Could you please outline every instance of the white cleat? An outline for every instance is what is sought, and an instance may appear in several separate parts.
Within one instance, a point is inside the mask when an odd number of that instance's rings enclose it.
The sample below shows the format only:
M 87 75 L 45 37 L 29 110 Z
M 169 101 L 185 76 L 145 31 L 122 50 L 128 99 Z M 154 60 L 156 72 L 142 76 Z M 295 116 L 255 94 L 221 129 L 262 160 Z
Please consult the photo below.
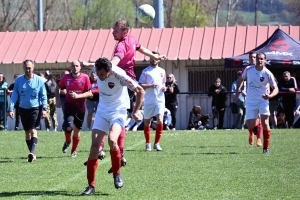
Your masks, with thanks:
M 156 145 L 155 143 L 153 148 L 157 151 L 162 151 L 162 149 L 159 144 L 158 142 Z
M 146 147 L 145 150 L 147 151 L 151 151 L 151 143 L 146 143 Z

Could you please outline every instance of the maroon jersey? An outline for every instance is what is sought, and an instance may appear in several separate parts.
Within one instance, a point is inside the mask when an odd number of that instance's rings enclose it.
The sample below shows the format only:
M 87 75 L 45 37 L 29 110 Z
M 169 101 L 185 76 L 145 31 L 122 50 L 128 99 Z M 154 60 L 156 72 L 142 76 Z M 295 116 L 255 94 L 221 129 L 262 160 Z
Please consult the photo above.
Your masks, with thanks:
M 57 85 L 61 88 L 66 88 L 67 91 L 65 99 L 65 110 L 80 112 L 85 112 L 86 108 L 86 99 L 84 98 L 77 99 L 73 99 L 69 93 L 74 92 L 78 94 L 82 94 L 92 89 L 91 88 L 90 80 L 87 74 L 81 73 L 78 77 L 74 78 L 71 74 L 65 74 Z
M 121 68 L 126 72 L 126 74 L 134 80 L 136 79 L 135 72 L 134 74 L 135 58 L 136 50 L 137 50 L 141 47 L 140 43 L 135 40 L 132 36 L 128 34 L 128 35 L 124 37 L 121 41 L 120 40 L 115 48 L 114 55 L 120 58 L 120 61 L 118 65 Z

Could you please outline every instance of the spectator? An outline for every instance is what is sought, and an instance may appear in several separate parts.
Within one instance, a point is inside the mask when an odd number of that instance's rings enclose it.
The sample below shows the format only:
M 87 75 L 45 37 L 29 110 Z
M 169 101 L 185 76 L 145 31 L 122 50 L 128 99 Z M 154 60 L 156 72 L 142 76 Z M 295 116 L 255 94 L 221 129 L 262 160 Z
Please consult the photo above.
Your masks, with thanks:
M 15 105 L 14 104 L 15 114 L 15 126 L 14 130 L 19 130 L 19 124 L 20 120 L 19 107 L 20 100 L 18 99 Z M 15 83 L 13 83 L 8 87 L 8 91 L 9 95 L 11 95 L 13 91 Z M 15 74 L 14 76 L 14 80 L 16 80 L 16 79 L 19 75 L 20 74 Z
M 6 114 L 6 109 L 8 104 L 7 103 L 7 99 L 5 103 L 5 89 L 7 92 L 8 86 L 8 82 L 7 84 L 6 79 L 3 73 L 0 73 L 0 89 L 1 87 L 0 94 L 0 115 L 1 123 L 5 124 L 5 128 L 3 125 L 1 128 L 2 129 L 7 129 L 7 123 L 4 123 L 4 118 Z
M 209 115 L 202 115 L 201 112 L 201 107 L 196 105 L 195 104 L 190 112 L 189 119 L 189 124 L 187 128 L 189 130 L 197 130 L 195 129 L 203 130 L 209 127 Z
M 222 129 L 223 127 L 223 123 L 226 105 L 227 97 L 227 92 L 226 88 L 222 85 L 221 84 L 221 80 L 222 79 L 218 78 L 214 81 L 216 82 L 209 88 L 208 95 L 209 97 L 212 96 L 212 104 L 213 120 L 213 128 L 216 129 Z M 216 121 L 218 121 L 218 126 L 216 122 Z
M 60 91 L 59 95 L 60 97 L 60 102 L 63 115 L 63 119 L 64 117 L 64 110 L 65 102 L 66 92 L 67 94 L 66 88 L 61 88 Z M 65 70 L 64 72 L 64 76 L 65 74 L 69 74 L 71 72 L 67 70 Z M 60 78 L 57 82 L 57 84 L 59 83 L 61 79 Z M 62 123 L 62 128 L 61 128 L 63 131 L 63 125 Z
M 91 72 L 90 77 L 91 87 L 91 91 L 93 95 L 94 96 L 90 96 L 92 97 L 87 98 L 86 105 L 88 113 L 87 118 L 87 126 L 88 130 L 91 130 L 92 118 L 93 114 L 96 112 L 99 101 L 99 91 L 97 82 L 97 78 L 95 72 Z
M 276 111 L 278 107 L 280 102 L 279 100 L 279 96 L 277 93 L 277 95 L 270 99 L 269 98 L 269 102 L 270 118 L 269 116 L 270 120 L 270 123 L 274 129 L 277 128 L 277 122 Z M 270 89 L 271 94 L 273 91 L 272 86 Z
M 41 72 L 40 71 L 37 75 L 41 77 L 44 82 L 48 81 L 47 80 L 45 73 Z
M 290 76 L 290 72 L 286 71 L 283 74 L 283 80 L 279 82 L 278 87 L 280 92 L 284 92 L 280 95 L 282 98 L 282 102 L 285 113 L 285 118 L 287 127 L 290 128 L 293 126 L 294 118 L 294 110 L 296 106 L 296 98 L 297 84 L 295 78 L 294 78 Z
M 57 120 L 56 111 L 56 102 L 55 93 L 56 87 L 57 85 L 55 76 L 54 76 L 48 72 L 47 80 L 45 83 L 45 88 L 46 86 L 48 105 L 47 112 L 47 116 L 45 119 L 45 127 L 48 132 L 51 126 L 51 122 L 52 120 L 53 129 L 56 133 L 58 124 Z M 50 119 L 51 117 L 51 121 Z
M 237 102 L 235 102 L 237 107 L 237 112 L 238 113 L 234 114 L 234 123 L 233 128 L 239 129 L 244 128 L 245 123 L 245 119 L 246 109 L 245 105 L 246 87 L 246 82 L 243 82 L 243 84 L 239 94 Z M 238 79 L 234 81 L 232 85 L 232 90 L 230 91 L 234 92 L 233 95 L 234 97 L 236 90 L 238 81 L 242 74 L 242 71 L 238 71 L 237 74 Z
M 172 124 L 171 126 L 172 130 L 175 130 L 176 126 L 176 115 L 178 106 L 177 95 L 180 92 L 178 86 L 177 82 L 174 75 L 173 74 L 169 74 L 167 77 L 166 85 L 165 98 L 165 105 L 167 109 L 171 112 L 172 120 Z

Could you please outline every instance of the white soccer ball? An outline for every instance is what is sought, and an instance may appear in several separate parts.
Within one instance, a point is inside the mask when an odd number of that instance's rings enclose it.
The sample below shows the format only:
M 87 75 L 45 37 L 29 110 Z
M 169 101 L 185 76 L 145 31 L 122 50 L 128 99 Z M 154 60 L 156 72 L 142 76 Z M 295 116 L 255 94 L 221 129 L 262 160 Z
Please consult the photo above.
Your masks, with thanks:
M 144 4 L 140 6 L 137 10 L 137 17 L 140 22 L 144 23 L 148 23 L 154 19 L 155 17 L 155 11 L 153 7 L 151 5 L 147 4 Z

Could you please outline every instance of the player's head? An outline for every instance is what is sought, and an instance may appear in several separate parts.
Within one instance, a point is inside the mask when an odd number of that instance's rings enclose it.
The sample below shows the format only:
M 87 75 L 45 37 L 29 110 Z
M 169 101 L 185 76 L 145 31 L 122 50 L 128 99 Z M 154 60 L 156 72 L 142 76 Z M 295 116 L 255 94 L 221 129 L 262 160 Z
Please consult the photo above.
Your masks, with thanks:
M 23 61 L 23 66 L 24 72 L 26 77 L 31 77 L 33 73 L 34 67 L 34 62 L 32 60 L 26 59 L 28 60 Z
M 257 52 L 256 51 L 252 51 L 250 52 L 249 53 L 249 59 L 250 65 L 255 65 L 256 64 L 256 60 Z
M 285 81 L 289 81 L 291 77 L 291 75 L 289 71 L 286 71 L 283 73 L 283 77 Z
M 219 87 L 221 84 L 221 79 L 220 78 L 216 78 L 215 81 L 215 83 L 214 83 L 216 87 Z
M 263 67 L 265 66 L 266 61 L 266 57 L 265 53 L 261 52 L 259 52 L 258 54 L 257 52 L 256 61 L 256 66 Z
M 72 63 L 71 61 L 70 70 L 73 75 L 78 75 L 79 74 L 81 69 L 81 65 L 79 61 L 78 60 L 74 60 Z
M 119 41 L 123 39 L 123 37 L 125 37 L 128 33 L 130 27 L 128 22 L 125 20 L 119 20 L 114 24 L 113 29 L 113 33 L 112 33 L 115 40 Z
M 150 63 L 152 66 L 156 66 L 160 61 L 161 60 L 155 60 L 152 58 L 150 58 Z M 160 55 L 158 52 L 152 51 L 152 54 L 155 54 Z
M 104 81 L 109 75 L 112 68 L 112 63 L 106 58 L 100 58 L 98 59 L 97 59 L 95 63 L 96 71 L 97 75 L 101 81 Z

